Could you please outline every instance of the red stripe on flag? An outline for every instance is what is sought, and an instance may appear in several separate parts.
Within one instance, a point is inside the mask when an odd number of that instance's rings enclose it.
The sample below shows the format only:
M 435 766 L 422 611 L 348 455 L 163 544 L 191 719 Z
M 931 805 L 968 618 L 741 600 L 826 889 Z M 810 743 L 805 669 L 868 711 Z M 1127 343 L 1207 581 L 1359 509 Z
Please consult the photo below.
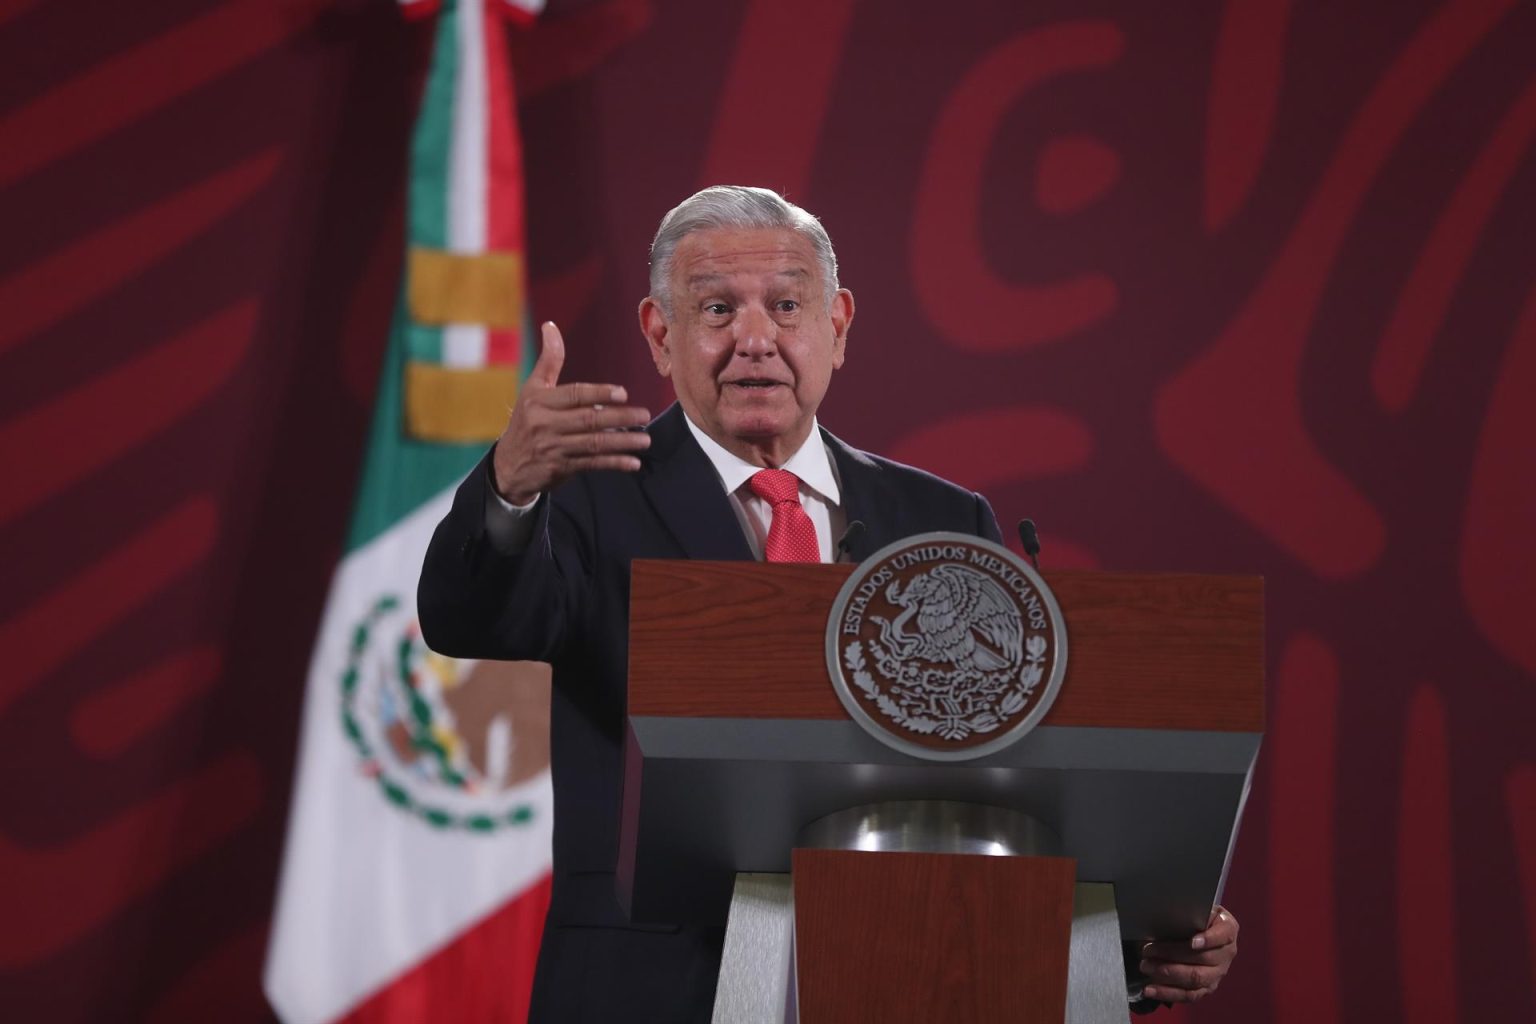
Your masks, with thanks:
M 523 1021 L 527 1017 L 536 961 L 550 896 L 551 878 L 545 877 L 411 970 L 395 979 L 334 1024 L 417 1024 L 424 1021 Z
M 484 55 L 487 83 L 486 111 L 487 125 L 486 246 L 488 250 L 525 252 L 524 231 L 524 182 L 511 69 L 508 62 L 505 19 L 497 14 L 490 4 L 482 10 Z M 520 362 L 520 328 L 487 331 L 487 362 L 493 364 L 516 364 Z
M 516 365 L 520 362 L 521 340 L 521 331 L 513 329 L 488 329 L 486 336 L 487 351 L 486 355 L 487 363 L 494 365 Z

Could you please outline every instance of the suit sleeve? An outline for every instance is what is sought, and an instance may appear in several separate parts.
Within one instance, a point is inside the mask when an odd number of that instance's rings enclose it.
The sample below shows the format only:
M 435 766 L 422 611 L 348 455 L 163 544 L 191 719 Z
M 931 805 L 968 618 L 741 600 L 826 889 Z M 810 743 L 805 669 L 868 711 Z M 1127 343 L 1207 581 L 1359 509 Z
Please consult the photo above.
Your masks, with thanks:
M 580 485 L 569 485 L 539 499 L 532 534 L 526 548 L 513 555 L 498 551 L 486 530 L 489 453 L 458 487 L 450 511 L 438 525 L 427 550 L 418 586 L 418 617 L 428 647 L 450 657 L 554 661 L 567 646 L 582 622 L 591 564 L 590 531 L 582 527 L 590 506 Z

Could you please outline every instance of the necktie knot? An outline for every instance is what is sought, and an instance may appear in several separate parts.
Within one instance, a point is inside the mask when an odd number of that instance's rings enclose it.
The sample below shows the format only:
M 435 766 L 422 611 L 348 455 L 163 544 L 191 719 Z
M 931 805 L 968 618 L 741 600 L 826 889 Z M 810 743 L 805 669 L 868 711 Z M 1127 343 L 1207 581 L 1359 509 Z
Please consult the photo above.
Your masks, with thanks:
M 792 472 L 781 469 L 765 469 L 756 473 L 749 481 L 751 489 L 760 498 L 774 505 L 789 501 L 799 502 L 799 479 Z
M 799 499 L 799 479 L 791 472 L 780 469 L 763 469 L 748 480 L 753 493 L 771 506 L 772 520 L 764 545 L 764 556 L 768 562 L 820 562 L 821 552 L 814 526 Z

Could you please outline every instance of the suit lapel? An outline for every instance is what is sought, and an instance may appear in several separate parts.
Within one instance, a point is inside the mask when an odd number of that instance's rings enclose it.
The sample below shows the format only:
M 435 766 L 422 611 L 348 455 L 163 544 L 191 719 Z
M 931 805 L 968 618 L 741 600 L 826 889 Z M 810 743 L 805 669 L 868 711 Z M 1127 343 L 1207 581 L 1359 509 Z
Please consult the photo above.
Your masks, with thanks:
M 896 509 L 884 494 L 885 483 L 879 466 L 861 452 L 847 445 L 823 428 L 822 436 L 833 456 L 840 482 L 842 505 L 846 523 L 863 522 L 865 527 L 862 539 L 852 546 L 851 557 L 858 562 L 888 544 L 898 539 L 896 527 Z
M 646 460 L 648 470 L 641 475 L 640 486 L 664 524 L 690 558 L 708 560 L 750 560 L 754 557 L 712 465 L 689 431 L 680 406 L 675 403 L 651 425 L 652 445 Z
M 639 482 L 642 490 L 673 537 L 690 558 L 706 560 L 751 560 L 754 556 L 713 467 L 688 430 L 681 407 L 675 403 L 650 426 L 653 441 Z M 898 508 L 893 507 L 880 466 L 824 429 L 820 431 L 836 463 L 842 494 L 842 504 L 846 522 L 863 521 L 865 534 L 852 553 L 858 561 L 901 537 Z

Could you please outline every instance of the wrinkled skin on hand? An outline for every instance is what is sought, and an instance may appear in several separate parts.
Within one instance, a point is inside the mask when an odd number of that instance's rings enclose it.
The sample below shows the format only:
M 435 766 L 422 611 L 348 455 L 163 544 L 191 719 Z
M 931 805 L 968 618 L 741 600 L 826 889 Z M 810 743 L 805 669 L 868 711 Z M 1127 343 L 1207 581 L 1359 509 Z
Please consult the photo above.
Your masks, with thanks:
M 578 472 L 590 470 L 636 471 L 641 467 L 637 453 L 649 447 L 650 435 L 630 428 L 646 426 L 651 416 L 646 409 L 625 404 L 628 395 L 622 385 L 558 382 L 566 353 L 561 333 L 553 322 L 543 325 L 541 355 L 523 386 L 493 455 L 495 487 L 503 499 L 524 506 Z

